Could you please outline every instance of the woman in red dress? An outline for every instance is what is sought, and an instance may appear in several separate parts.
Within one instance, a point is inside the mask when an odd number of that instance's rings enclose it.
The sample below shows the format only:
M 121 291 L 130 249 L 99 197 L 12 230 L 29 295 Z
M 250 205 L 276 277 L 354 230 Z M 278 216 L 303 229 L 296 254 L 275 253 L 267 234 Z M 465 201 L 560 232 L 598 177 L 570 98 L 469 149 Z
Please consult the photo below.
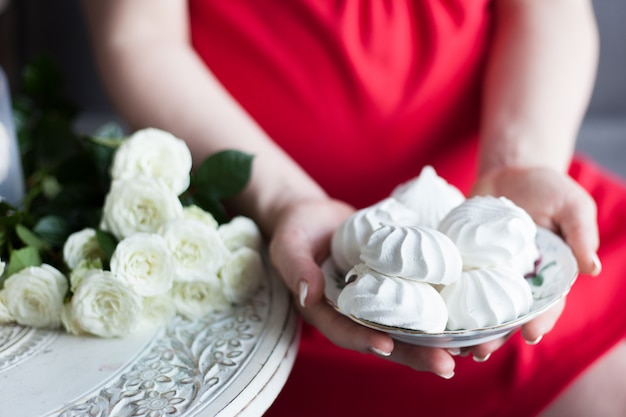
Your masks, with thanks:
M 626 242 L 626 189 L 590 163 L 573 158 L 574 143 L 592 88 L 597 57 L 597 37 L 591 1 L 476 0 L 300 1 L 138 0 L 84 1 L 102 77 L 119 112 L 133 128 L 152 126 L 168 130 L 187 141 L 197 162 L 219 149 L 236 148 L 255 154 L 252 181 L 232 207 L 257 221 L 268 237 L 273 264 L 294 295 L 305 323 L 298 358 L 287 385 L 267 414 L 279 416 L 383 415 L 550 416 L 625 415 L 626 329 L 626 280 L 621 279 L 623 260 L 618 252 Z M 582 275 L 598 275 L 605 264 L 600 278 L 581 276 L 566 300 L 507 338 L 464 349 L 438 349 L 407 345 L 356 324 L 337 313 L 323 301 L 323 279 L 318 265 L 327 256 L 331 233 L 353 210 L 383 199 L 397 184 L 416 176 L 426 164 L 467 194 L 505 195 L 527 210 L 538 224 L 558 232 L 572 248 Z

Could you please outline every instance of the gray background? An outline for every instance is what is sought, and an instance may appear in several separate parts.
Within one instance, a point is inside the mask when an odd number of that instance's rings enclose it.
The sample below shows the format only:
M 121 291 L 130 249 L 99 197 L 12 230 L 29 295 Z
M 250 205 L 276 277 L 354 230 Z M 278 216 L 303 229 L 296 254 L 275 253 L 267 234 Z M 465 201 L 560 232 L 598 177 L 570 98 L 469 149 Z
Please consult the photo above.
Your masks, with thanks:
M 80 117 L 78 129 L 88 129 L 97 124 L 114 118 L 114 114 L 100 86 L 89 51 L 89 43 L 77 0 L 13 0 L 0 16 L 0 61 L 14 81 L 18 67 L 44 51 L 54 57 L 65 75 L 67 93 L 87 112 Z M 594 0 L 594 6 L 601 36 L 601 54 L 597 80 L 591 103 L 579 136 L 578 150 L 626 178 L 626 76 L 626 0 Z

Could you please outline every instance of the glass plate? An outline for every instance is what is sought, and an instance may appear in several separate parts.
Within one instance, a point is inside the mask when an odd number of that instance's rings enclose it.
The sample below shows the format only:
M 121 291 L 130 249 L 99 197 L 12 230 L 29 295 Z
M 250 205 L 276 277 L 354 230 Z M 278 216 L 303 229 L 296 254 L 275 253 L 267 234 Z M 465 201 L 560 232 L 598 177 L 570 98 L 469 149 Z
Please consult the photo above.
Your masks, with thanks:
M 516 330 L 527 322 L 543 313 L 567 295 L 576 279 L 578 274 L 577 264 L 571 250 L 562 239 L 547 229 L 538 228 L 536 240 L 541 256 L 535 273 L 526 278 L 532 292 L 534 301 L 529 313 L 514 320 L 496 326 L 467 330 L 446 331 L 438 333 L 428 333 L 416 330 L 386 326 L 357 318 L 351 315 L 346 315 L 356 322 L 367 327 L 388 333 L 394 339 L 411 344 L 431 347 L 448 348 L 472 346 L 494 340 Z M 345 285 L 344 279 L 338 271 L 332 259 L 328 258 L 321 267 L 325 277 L 325 294 L 328 302 L 338 311 L 343 314 L 336 304 L 339 294 Z

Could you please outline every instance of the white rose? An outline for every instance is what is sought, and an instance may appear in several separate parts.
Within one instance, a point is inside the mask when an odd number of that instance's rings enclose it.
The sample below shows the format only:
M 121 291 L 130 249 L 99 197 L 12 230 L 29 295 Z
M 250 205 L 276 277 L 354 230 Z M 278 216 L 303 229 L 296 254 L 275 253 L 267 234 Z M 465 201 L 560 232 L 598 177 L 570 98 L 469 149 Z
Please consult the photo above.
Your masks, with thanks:
M 190 185 L 190 173 L 192 166 L 192 159 L 190 151 L 184 141 L 167 132 L 152 128 L 147 128 L 136 132 L 129 138 L 115 151 L 111 172 L 113 180 L 129 179 L 145 175 L 150 177 L 159 178 L 177 195 L 182 194 Z
M 5 324 L 15 322 L 15 319 L 11 314 L 8 309 L 6 305 L 5 292 L 5 290 L 0 290 L 0 324 Z
M 106 197 L 103 209 L 103 228 L 109 231 L 120 240 L 138 232 L 146 232 L 151 233 L 156 232 L 161 225 L 171 220 L 181 218 L 183 207 L 177 196 L 160 180 L 147 177 L 140 177 L 130 180 L 119 180 L 113 181 L 111 189 Z
M 215 311 L 227 308 L 230 305 L 224 296 L 218 280 L 216 276 L 214 280 L 206 281 L 175 282 L 171 292 L 171 296 L 178 313 L 190 319 L 196 319 Z
M 162 227 L 159 233 L 164 237 L 176 261 L 175 281 L 203 281 L 216 274 L 221 267 L 230 257 L 230 252 L 226 247 L 219 236 L 217 230 L 195 220 L 181 219 L 169 222 Z
M 134 330 L 141 316 L 142 306 L 142 298 L 125 282 L 109 271 L 91 270 L 85 276 L 77 288 L 71 300 L 72 308 L 72 314 L 77 325 L 84 332 L 107 338 L 127 335 Z
M 105 254 L 100 245 L 97 238 L 95 229 L 91 228 L 86 228 L 82 230 L 71 234 L 67 239 L 63 247 L 63 257 L 66 265 L 71 269 L 75 268 L 83 259 L 101 259 L 105 257 Z
M 143 305 L 141 323 L 142 326 L 151 327 L 162 325 L 175 316 L 176 312 L 176 307 L 169 293 L 168 294 L 164 294 L 153 297 L 147 297 L 143 298 Z
M 234 251 L 242 247 L 247 247 L 260 252 L 263 244 L 263 238 L 260 230 L 254 221 L 248 217 L 238 216 L 233 218 L 230 222 L 220 225 L 218 230 L 222 239 L 227 247 L 232 251 Z
M 166 240 L 161 235 L 150 233 L 136 233 L 118 243 L 110 261 L 110 270 L 116 275 L 127 282 L 139 295 L 149 297 L 165 293 L 171 289 L 175 271 L 175 260 L 168 248 Z
M 259 253 L 247 247 L 242 247 L 233 253 L 233 255 L 229 262 L 225 264 L 221 270 L 219 275 L 222 281 L 224 294 L 227 299 L 234 303 L 241 303 L 250 298 L 266 279 L 266 273 L 262 259 Z
M 83 259 L 78 263 L 74 269 L 72 269 L 69 275 L 70 289 L 71 292 L 74 292 L 84 277 L 87 272 L 94 269 L 99 270 L 103 269 L 102 261 L 99 259 Z
M 212 214 L 195 205 L 191 205 L 183 208 L 183 218 L 196 220 L 206 224 L 208 226 L 214 228 L 218 228 L 218 223 Z
M 69 285 L 64 275 L 52 266 L 45 264 L 39 266 L 27 267 L 12 275 L 5 281 L 4 286 L 6 305 L 10 313 L 18 323 L 26 326 L 56 328 L 61 324 L 60 317 L 64 299 Z
M 65 331 L 71 334 L 77 335 L 81 335 L 85 333 L 81 328 L 80 324 L 74 315 L 71 302 L 67 302 L 63 307 L 61 314 L 61 320 L 63 327 Z

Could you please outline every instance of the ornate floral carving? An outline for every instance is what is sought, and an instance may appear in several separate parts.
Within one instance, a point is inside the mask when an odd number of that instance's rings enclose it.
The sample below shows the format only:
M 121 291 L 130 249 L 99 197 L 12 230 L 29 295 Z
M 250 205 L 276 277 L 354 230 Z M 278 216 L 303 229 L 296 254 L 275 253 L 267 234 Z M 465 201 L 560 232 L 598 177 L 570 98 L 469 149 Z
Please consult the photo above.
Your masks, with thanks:
M 0 372 L 4 371 L 9 368 L 35 355 L 51 343 L 58 335 L 57 331 L 30 328 L 14 324 L 0 325 Z
M 159 331 L 142 355 L 119 374 L 119 379 L 111 381 L 85 401 L 70 405 L 54 414 L 60 417 L 96 416 L 101 417 L 111 416 L 124 417 L 139 416 L 162 417 L 189 415 L 210 403 L 238 373 L 259 342 L 259 337 L 265 326 L 270 310 L 268 301 L 272 295 L 269 288 L 263 288 L 249 303 L 223 311 L 211 314 L 199 320 L 190 321 L 178 316 Z

